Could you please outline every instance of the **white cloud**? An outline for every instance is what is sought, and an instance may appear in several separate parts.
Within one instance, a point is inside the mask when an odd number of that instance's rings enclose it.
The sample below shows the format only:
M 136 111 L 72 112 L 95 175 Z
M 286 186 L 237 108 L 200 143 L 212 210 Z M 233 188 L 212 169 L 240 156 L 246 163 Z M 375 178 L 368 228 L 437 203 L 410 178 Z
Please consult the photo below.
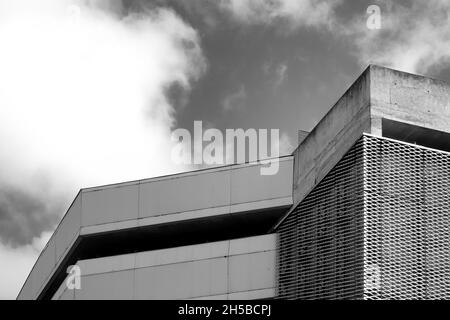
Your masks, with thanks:
M 287 72 L 288 68 L 286 64 L 284 63 L 282 63 L 278 65 L 275 71 L 275 86 L 279 86 L 283 83 L 287 76 Z
M 236 21 L 246 24 L 256 24 L 283 25 L 289 29 L 296 29 L 300 27 L 309 27 L 326 26 L 331 28 L 333 24 L 333 16 L 334 8 L 342 1 L 338 0 L 334 1 L 320 0 L 221 0 L 220 5 L 222 9 L 230 13 Z
M 413 73 L 426 73 L 447 66 L 450 61 L 450 35 L 448 31 L 450 27 L 450 2 L 441 0 L 432 0 L 425 2 L 417 0 L 412 0 L 404 2 L 399 2 L 387 0 L 381 0 L 377 2 L 381 10 L 381 30 L 371 30 L 365 25 L 369 16 L 365 11 L 355 15 L 353 20 L 336 24 L 334 35 L 353 45 L 353 49 L 349 48 L 350 52 L 358 58 L 361 64 L 365 66 L 370 63 L 378 64 Z
M 277 63 L 267 62 L 263 64 L 263 71 L 266 77 L 268 77 L 273 87 L 276 88 L 280 87 L 284 82 L 288 76 L 288 66 L 286 62 Z
M 349 44 L 349 52 L 356 56 L 363 66 L 372 63 L 383 65 L 405 71 L 416 73 L 423 73 L 439 69 L 448 65 L 450 59 L 450 2 L 446 0 L 432 0 L 428 1 L 412 0 L 402 2 L 387 0 L 380 0 L 373 3 L 380 6 L 382 26 L 380 30 L 371 30 L 367 28 L 366 23 L 369 16 L 366 11 L 356 12 L 352 20 L 344 20 L 337 16 L 336 10 L 344 1 L 308 0 L 220 0 L 220 7 L 242 25 L 264 25 L 285 30 L 289 32 L 294 32 L 301 28 L 314 28 L 327 32 Z
M 168 9 L 155 9 L 143 15 L 121 16 L 117 1 L 33 0 L 0 1 L 0 182 L 8 188 L 23 190 L 44 201 L 54 201 L 63 197 L 67 201 L 74 197 L 77 189 L 86 186 L 118 182 L 170 173 L 183 169 L 170 162 L 171 139 L 170 134 L 174 121 L 174 109 L 165 95 L 170 85 L 176 83 L 189 91 L 190 85 L 205 71 L 205 63 L 200 47 L 197 32 Z M 11 286 L 3 285 L 13 280 L 9 272 L 22 273 L 36 257 L 29 247 L 13 248 L 1 245 L 0 295 L 10 294 Z
M 416 73 L 424 73 L 434 68 L 438 68 L 450 61 L 450 2 L 439 0 L 422 1 L 414 0 L 404 5 L 398 2 L 387 1 L 386 5 L 380 6 L 381 12 L 381 30 L 371 30 L 366 27 L 365 19 L 369 16 L 361 16 L 350 24 L 341 28 L 341 33 L 356 44 L 355 53 L 363 64 L 374 63 L 392 67 L 404 71 Z
M 56 180 L 77 181 L 76 187 L 152 176 L 171 169 L 166 153 L 170 148 L 170 128 L 173 124 L 173 109 L 166 99 L 164 90 L 175 81 L 189 87 L 189 81 L 199 75 L 199 69 L 193 62 L 202 61 L 196 32 L 185 24 L 171 11 L 163 10 L 155 11 L 152 16 L 118 18 L 94 7 L 79 4 L 80 12 L 76 17 L 70 16 L 68 1 L 46 0 L 47 5 L 29 12 L 25 9 L 34 1 L 17 1 L 24 4 L 1 14 L 0 35 L 2 46 L 0 53 L 0 145 L 2 165 L 9 169 L 2 172 L 2 179 L 25 182 L 39 169 L 49 170 Z M 182 46 L 186 43 L 190 45 L 189 50 Z
M 229 94 L 223 99 L 222 104 L 223 110 L 227 112 L 234 111 L 242 110 L 245 106 L 245 102 L 247 98 L 247 93 L 244 85 L 242 85 L 239 89 Z

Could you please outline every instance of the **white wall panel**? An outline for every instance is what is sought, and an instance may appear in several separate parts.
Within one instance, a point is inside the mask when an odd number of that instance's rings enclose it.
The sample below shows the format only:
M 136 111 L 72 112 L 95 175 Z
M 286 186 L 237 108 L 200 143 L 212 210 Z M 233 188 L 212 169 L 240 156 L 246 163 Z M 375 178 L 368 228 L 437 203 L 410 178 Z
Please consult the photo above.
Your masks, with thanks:
M 203 296 L 223 294 L 227 292 L 227 258 L 212 259 L 182 263 L 173 264 L 146 268 L 136 269 L 136 299 L 184 299 Z
M 272 298 L 276 296 L 276 289 L 274 286 L 273 288 L 248 291 L 237 292 L 228 294 L 227 298 L 230 300 L 248 300 L 263 299 Z
M 139 218 L 138 217 L 138 194 L 139 184 L 131 184 L 129 185 L 112 187 L 95 191 L 87 191 L 82 193 L 82 226 L 87 226 L 105 223 L 115 222 Z
M 81 223 L 81 192 L 76 198 L 68 211 L 61 222 L 57 229 L 55 234 L 54 234 L 56 250 L 56 261 L 58 262 L 63 255 L 67 251 L 74 240 L 76 236 L 80 229 Z
M 277 174 L 271 175 L 261 175 L 260 168 L 261 170 L 262 165 L 254 165 L 246 166 L 236 169 L 231 170 L 231 204 L 236 204 L 259 201 L 278 198 L 288 197 L 292 196 L 293 162 L 292 158 L 287 159 L 289 160 L 283 159 L 279 161 L 279 170 Z
M 270 297 L 275 289 L 275 260 L 276 234 L 260 236 L 159 250 L 94 259 L 78 261 L 82 274 L 82 290 L 75 293 L 77 299 L 95 299 L 120 298 L 111 292 L 125 285 L 122 298 L 127 299 L 131 297 L 135 299 L 187 299 L 213 297 L 223 299 L 227 298 Z M 238 254 L 229 256 L 232 251 Z
M 221 171 L 203 172 L 193 175 L 147 182 L 141 184 L 140 193 L 140 212 L 139 216 L 142 218 L 173 213 L 182 212 L 228 205 L 230 197 L 229 194 L 230 190 L 229 171 Z
M 81 281 L 81 290 L 75 290 L 75 294 L 76 300 L 116 300 L 121 299 L 128 300 L 133 299 L 134 283 L 134 270 L 125 270 L 125 271 L 105 273 L 85 276 L 82 276 Z
M 218 242 L 210 243 L 180 247 L 158 250 L 136 253 L 136 268 L 161 265 L 171 264 L 190 261 L 207 259 L 228 256 L 229 241 Z
M 41 254 L 35 266 L 33 271 L 34 275 L 33 282 L 33 288 L 34 292 L 38 292 L 38 291 L 49 277 L 53 271 L 56 265 L 55 244 L 54 238 L 51 238 Z
M 60 300 L 75 300 L 75 290 L 73 290 L 65 289 L 61 296 L 57 299 Z
M 275 250 L 276 248 L 277 234 L 271 234 L 267 235 L 264 235 L 252 237 L 243 238 L 230 241 L 230 246 L 229 255 L 236 255 L 245 253 L 249 253 L 262 251 Z
M 86 276 L 94 274 L 105 273 L 126 270 L 135 268 L 135 264 L 136 254 L 126 254 L 124 255 L 120 255 L 87 260 L 82 260 L 77 262 L 77 266 L 78 265 L 83 276 Z
M 19 300 L 34 300 L 35 298 L 36 293 L 33 287 L 33 282 L 34 272 L 31 272 L 24 284 L 22 289 L 19 294 L 18 297 Z
M 230 292 L 248 291 L 253 290 L 275 287 L 276 275 L 275 267 L 276 261 L 275 251 L 269 251 L 265 252 L 261 252 L 242 255 L 231 256 L 229 263 L 229 282 L 230 280 L 229 288 Z

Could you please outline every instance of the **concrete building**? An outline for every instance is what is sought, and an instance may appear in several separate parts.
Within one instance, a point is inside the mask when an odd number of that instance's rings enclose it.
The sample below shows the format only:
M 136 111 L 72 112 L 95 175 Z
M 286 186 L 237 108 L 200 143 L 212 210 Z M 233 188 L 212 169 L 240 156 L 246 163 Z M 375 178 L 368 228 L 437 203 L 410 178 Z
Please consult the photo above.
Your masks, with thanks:
M 81 190 L 41 254 L 17 299 L 250 299 L 273 298 L 300 299 L 431 299 L 450 298 L 450 98 L 450 83 L 370 65 L 310 133 L 299 138 L 300 144 L 291 156 L 281 157 L 279 174 L 268 176 L 260 175 L 261 162 L 234 165 L 157 178 Z M 81 271 L 81 290 L 71 290 L 66 286 L 67 267 L 77 264 Z

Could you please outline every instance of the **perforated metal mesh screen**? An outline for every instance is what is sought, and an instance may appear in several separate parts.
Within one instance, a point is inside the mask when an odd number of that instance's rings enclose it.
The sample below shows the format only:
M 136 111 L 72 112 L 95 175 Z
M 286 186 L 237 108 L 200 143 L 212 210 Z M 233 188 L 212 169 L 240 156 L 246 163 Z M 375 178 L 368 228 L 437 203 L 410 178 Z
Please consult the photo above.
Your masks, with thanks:
M 367 136 L 364 138 L 365 152 L 365 222 L 364 226 L 365 242 L 364 262 L 365 276 L 365 299 L 450 299 L 450 154 L 384 139 Z
M 300 299 L 435 299 L 450 297 L 450 154 L 386 139 L 364 135 L 335 167 L 279 226 L 278 289 L 279 298 Z
M 293 211 L 280 226 L 278 230 L 279 248 L 278 271 L 279 297 L 290 299 L 319 299 L 358 298 L 363 296 L 363 212 L 364 208 L 363 193 L 363 171 L 364 167 L 363 156 L 363 144 L 360 140 L 338 164 Z

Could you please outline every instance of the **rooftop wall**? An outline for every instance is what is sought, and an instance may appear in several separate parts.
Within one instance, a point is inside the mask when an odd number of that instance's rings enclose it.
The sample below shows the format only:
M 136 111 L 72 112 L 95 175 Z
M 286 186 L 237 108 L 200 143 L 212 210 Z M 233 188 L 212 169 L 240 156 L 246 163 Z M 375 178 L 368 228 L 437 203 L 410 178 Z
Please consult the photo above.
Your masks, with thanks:
M 363 132 L 370 132 L 371 128 L 370 109 L 370 66 L 364 72 L 331 109 L 310 133 L 294 152 L 294 204 L 298 204 L 312 189 L 316 184 L 320 182 L 345 154 L 355 142 L 361 136 Z
M 294 152 L 294 206 L 301 202 L 305 197 L 330 171 L 361 136 L 365 133 L 382 136 L 382 118 L 387 119 L 445 132 L 450 132 L 450 84 L 446 82 L 406 73 L 382 67 L 371 65 L 362 74 L 350 87 Z
M 381 135 L 379 120 L 383 118 L 437 130 L 450 133 L 450 83 L 412 74 L 402 72 L 377 66 L 371 66 L 370 72 L 371 78 L 371 111 L 373 122 L 373 133 Z

